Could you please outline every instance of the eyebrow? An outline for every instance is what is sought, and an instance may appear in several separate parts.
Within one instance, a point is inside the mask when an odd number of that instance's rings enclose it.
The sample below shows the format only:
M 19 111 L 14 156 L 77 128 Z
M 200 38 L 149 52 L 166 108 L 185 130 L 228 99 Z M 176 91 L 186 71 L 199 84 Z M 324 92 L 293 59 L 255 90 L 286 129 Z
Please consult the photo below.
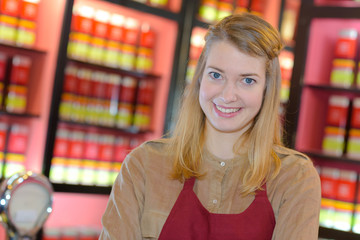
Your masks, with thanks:
M 246 77 L 250 76 L 254 76 L 261 77 L 256 73 L 242 73 L 244 74 L 239 74 L 239 76 Z M 206 68 L 211 68 L 216 70 L 222 73 L 223 73 L 225 72 L 221 69 L 213 66 L 209 66 Z

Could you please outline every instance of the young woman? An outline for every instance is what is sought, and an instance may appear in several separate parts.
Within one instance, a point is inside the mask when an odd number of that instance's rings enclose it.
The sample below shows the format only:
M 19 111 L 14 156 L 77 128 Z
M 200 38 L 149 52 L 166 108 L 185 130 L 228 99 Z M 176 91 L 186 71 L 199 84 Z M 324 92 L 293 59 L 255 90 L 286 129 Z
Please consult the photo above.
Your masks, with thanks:
M 103 228 L 100 239 L 141 239 L 200 240 L 215 239 L 219 240 L 246 239 L 256 240 L 275 239 L 318 239 L 318 224 L 321 195 L 319 177 L 310 159 L 298 152 L 283 147 L 281 142 L 279 116 L 280 71 L 278 57 L 282 45 L 278 32 L 269 24 L 260 18 L 250 14 L 242 14 L 227 17 L 215 25 L 210 27 L 205 38 L 206 43 L 197 65 L 193 80 L 184 93 L 184 97 L 177 124 L 170 138 L 146 142 L 129 154 L 124 162 L 120 173 L 114 184 L 107 207 L 102 219 Z

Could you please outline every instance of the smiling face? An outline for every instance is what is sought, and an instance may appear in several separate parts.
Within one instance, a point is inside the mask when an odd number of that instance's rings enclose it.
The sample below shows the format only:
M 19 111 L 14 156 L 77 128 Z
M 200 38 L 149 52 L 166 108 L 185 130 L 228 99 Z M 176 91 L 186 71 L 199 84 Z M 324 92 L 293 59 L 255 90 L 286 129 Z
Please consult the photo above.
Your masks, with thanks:
M 213 43 L 210 49 L 200 84 L 199 99 L 200 105 L 206 117 L 205 128 L 207 133 L 210 131 L 214 133 L 234 133 L 240 136 L 248 129 L 261 107 L 266 81 L 266 75 L 265 58 L 261 57 L 255 57 L 245 54 L 238 50 L 234 45 L 227 41 L 219 41 Z

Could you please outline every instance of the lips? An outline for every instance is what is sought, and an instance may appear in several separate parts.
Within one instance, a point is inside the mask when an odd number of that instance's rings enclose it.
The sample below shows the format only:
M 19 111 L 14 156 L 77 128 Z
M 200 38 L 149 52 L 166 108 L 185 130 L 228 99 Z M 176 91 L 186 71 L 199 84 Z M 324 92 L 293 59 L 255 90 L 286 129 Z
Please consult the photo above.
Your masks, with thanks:
M 222 113 L 228 114 L 237 112 L 242 108 L 228 108 L 222 107 L 218 105 L 215 104 L 216 109 Z

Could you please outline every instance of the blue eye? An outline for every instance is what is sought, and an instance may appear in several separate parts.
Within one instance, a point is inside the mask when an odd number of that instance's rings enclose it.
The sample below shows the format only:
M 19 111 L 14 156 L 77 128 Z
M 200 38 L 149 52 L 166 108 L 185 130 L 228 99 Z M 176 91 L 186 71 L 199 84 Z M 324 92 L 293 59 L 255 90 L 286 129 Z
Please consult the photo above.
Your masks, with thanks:
M 215 79 L 221 79 L 221 74 L 216 72 L 211 72 L 209 73 L 212 78 Z
M 242 81 L 245 81 L 243 82 L 249 85 L 251 85 L 256 81 L 254 79 L 250 78 L 246 78 Z

